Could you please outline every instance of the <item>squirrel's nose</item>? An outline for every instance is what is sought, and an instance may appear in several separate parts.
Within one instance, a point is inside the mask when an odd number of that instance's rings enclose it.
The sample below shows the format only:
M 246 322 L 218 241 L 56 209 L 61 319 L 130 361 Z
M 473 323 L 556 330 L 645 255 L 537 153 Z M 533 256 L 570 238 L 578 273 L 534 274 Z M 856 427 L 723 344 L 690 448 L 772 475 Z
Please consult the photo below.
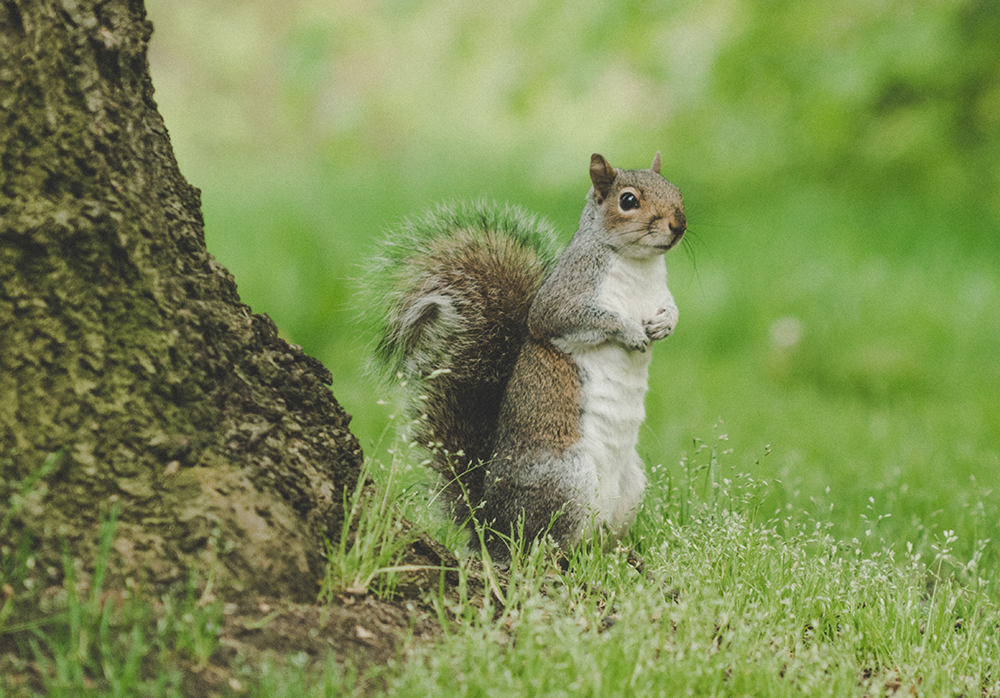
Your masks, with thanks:
M 672 233 L 676 235 L 680 235 L 684 233 L 686 229 L 686 219 L 684 213 L 678 209 L 667 223 Z

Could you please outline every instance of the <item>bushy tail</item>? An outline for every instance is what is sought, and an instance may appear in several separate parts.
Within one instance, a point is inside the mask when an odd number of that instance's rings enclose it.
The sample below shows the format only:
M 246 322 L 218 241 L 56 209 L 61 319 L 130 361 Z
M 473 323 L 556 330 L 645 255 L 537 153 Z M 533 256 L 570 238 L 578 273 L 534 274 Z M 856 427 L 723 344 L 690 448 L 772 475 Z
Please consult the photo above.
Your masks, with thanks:
M 388 378 L 405 377 L 418 442 L 431 452 L 432 465 L 444 479 L 444 494 L 458 523 L 465 523 L 484 495 L 484 460 L 488 459 L 503 393 L 526 334 L 528 309 L 533 296 L 555 263 L 555 233 L 550 225 L 516 207 L 483 202 L 454 206 L 441 206 L 422 218 L 408 221 L 390 236 L 365 276 L 367 288 L 365 314 L 380 318 L 374 357 Z

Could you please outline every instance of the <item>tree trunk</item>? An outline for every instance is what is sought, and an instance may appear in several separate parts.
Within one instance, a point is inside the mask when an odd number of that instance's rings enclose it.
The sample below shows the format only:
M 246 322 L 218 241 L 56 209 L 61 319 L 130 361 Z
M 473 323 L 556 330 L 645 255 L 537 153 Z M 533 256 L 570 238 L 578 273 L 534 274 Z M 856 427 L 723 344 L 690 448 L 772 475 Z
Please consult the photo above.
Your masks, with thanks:
M 39 590 L 61 578 L 65 543 L 84 577 L 96 554 L 101 513 L 119 512 L 110 565 L 123 582 L 157 590 L 206 565 L 236 588 L 303 601 L 314 599 L 322 573 L 323 536 L 337 540 L 343 518 L 342 493 L 357 482 L 361 448 L 348 430 L 349 419 L 326 387 L 330 374 L 320 363 L 278 337 L 272 321 L 241 304 L 232 276 L 206 251 L 198 191 L 181 177 L 153 95 L 146 54 L 151 29 L 141 0 L 0 0 L 0 546 L 28 539 Z

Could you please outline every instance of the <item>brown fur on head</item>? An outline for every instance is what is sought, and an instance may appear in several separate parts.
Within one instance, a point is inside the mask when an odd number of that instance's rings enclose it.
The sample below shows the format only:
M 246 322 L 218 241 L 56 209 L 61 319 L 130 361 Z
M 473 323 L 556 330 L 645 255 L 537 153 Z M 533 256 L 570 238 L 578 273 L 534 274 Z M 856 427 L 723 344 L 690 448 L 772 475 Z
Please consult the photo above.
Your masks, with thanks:
M 614 168 L 601 154 L 592 154 L 589 173 L 593 184 L 593 202 L 603 215 L 604 227 L 612 236 L 608 242 L 622 253 L 639 256 L 663 253 L 678 243 L 686 230 L 686 220 L 680 190 L 660 175 L 661 157 L 658 151 L 649 170 L 622 170 Z

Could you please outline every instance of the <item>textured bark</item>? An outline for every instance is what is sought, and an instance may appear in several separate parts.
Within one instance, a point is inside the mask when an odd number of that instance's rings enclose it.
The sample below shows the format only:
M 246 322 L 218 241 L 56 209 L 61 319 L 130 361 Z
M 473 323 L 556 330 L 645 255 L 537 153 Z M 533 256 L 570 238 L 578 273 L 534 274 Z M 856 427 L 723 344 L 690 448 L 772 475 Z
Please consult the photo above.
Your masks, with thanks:
M 271 321 L 240 302 L 232 276 L 206 252 L 198 191 L 181 177 L 153 95 L 145 51 L 152 30 L 141 0 L 0 0 L 0 514 L 2 546 L 27 539 L 38 577 L 62 575 L 61 548 L 67 542 L 84 578 L 96 551 L 99 513 L 117 507 L 119 520 L 110 563 L 125 582 L 161 589 L 206 564 L 236 587 L 301 600 L 313 600 L 322 571 L 323 536 L 336 538 L 341 524 L 343 488 L 355 486 L 361 450 L 348 429 L 349 419 L 325 386 L 331 376 L 321 364 L 279 338 Z M 39 483 L 26 498 L 24 482 L 57 452 Z

